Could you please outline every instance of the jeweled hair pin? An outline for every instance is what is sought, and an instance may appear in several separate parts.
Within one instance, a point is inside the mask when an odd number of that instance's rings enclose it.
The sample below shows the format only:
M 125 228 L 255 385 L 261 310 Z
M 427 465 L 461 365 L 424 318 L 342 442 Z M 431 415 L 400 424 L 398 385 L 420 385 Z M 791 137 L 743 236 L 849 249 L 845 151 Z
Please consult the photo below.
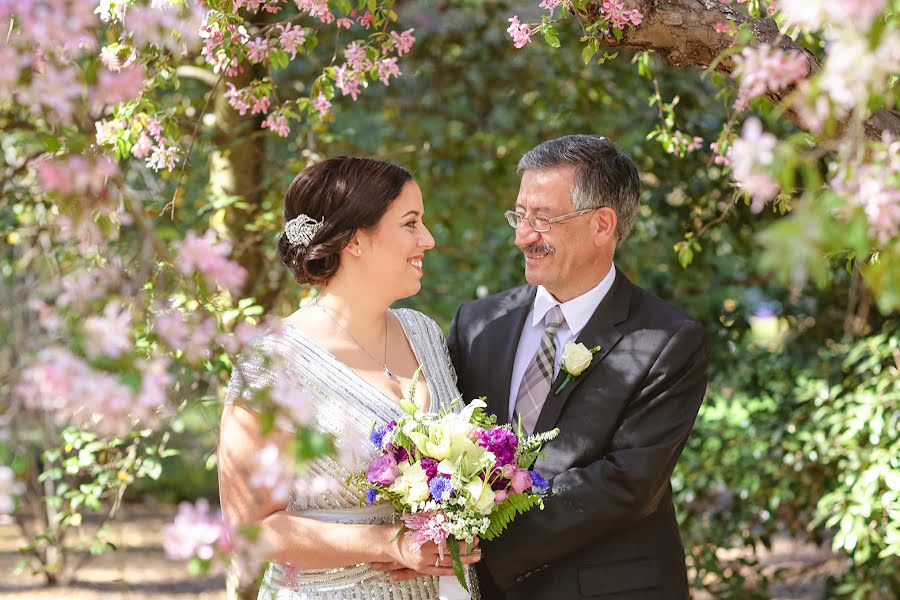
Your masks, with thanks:
M 285 223 L 285 234 L 289 242 L 293 245 L 300 245 L 307 247 L 318 232 L 325 224 L 324 216 L 319 222 L 305 214 L 301 214 Z

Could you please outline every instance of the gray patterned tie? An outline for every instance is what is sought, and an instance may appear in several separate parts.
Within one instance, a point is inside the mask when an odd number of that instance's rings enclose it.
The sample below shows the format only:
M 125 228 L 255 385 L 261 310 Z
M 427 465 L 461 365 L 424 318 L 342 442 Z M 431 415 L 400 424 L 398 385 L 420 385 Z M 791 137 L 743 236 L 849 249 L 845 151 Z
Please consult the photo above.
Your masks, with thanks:
M 549 310 L 544 318 L 545 329 L 538 350 L 526 369 L 517 394 L 515 413 L 521 417 L 523 427 L 529 434 L 533 432 L 544 402 L 549 394 L 553 376 L 556 352 L 555 335 L 565 319 L 558 304 Z

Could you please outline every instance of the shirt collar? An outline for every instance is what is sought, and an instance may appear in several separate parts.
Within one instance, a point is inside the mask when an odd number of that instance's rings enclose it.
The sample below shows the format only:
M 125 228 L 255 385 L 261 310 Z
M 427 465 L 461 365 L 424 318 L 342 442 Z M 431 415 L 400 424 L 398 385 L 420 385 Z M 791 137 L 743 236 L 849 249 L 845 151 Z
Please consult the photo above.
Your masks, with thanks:
M 539 327 L 548 311 L 554 306 L 559 305 L 565 318 L 566 323 L 573 336 L 577 336 L 587 323 L 611 288 L 615 280 L 616 270 L 614 264 L 598 285 L 584 293 L 564 303 L 559 302 L 542 286 L 538 286 L 533 305 L 531 325 L 535 327 Z

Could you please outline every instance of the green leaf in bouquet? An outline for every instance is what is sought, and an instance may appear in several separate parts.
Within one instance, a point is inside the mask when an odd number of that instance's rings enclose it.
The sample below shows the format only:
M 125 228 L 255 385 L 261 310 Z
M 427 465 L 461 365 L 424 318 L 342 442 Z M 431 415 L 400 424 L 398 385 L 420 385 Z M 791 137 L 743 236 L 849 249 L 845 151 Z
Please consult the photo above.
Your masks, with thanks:
M 465 577 L 463 566 L 461 562 L 458 540 L 453 536 L 448 537 L 448 543 L 454 572 L 459 582 L 465 591 L 469 592 Z
M 498 505 L 489 516 L 490 524 L 485 532 L 481 537 L 489 541 L 494 539 L 502 533 L 517 515 L 523 514 L 536 506 L 543 510 L 543 501 L 541 497 L 535 494 L 516 494 L 509 497 Z

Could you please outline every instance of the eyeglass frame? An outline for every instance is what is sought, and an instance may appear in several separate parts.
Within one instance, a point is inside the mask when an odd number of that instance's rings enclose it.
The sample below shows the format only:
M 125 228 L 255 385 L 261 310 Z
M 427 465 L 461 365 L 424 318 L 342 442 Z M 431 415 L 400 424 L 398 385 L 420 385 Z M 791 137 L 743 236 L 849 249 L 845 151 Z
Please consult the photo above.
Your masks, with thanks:
M 504 212 L 507 222 L 513 229 L 517 229 L 523 221 L 527 221 L 534 231 L 540 233 L 545 233 L 551 230 L 552 224 L 570 219 L 598 209 L 600 207 L 595 207 L 580 210 L 550 218 L 540 217 L 519 213 L 513 210 L 509 210 Z M 537 218 L 547 222 L 548 226 L 547 229 L 538 229 L 533 221 Z M 513 215 L 519 218 L 517 224 L 511 224 L 510 219 Z

